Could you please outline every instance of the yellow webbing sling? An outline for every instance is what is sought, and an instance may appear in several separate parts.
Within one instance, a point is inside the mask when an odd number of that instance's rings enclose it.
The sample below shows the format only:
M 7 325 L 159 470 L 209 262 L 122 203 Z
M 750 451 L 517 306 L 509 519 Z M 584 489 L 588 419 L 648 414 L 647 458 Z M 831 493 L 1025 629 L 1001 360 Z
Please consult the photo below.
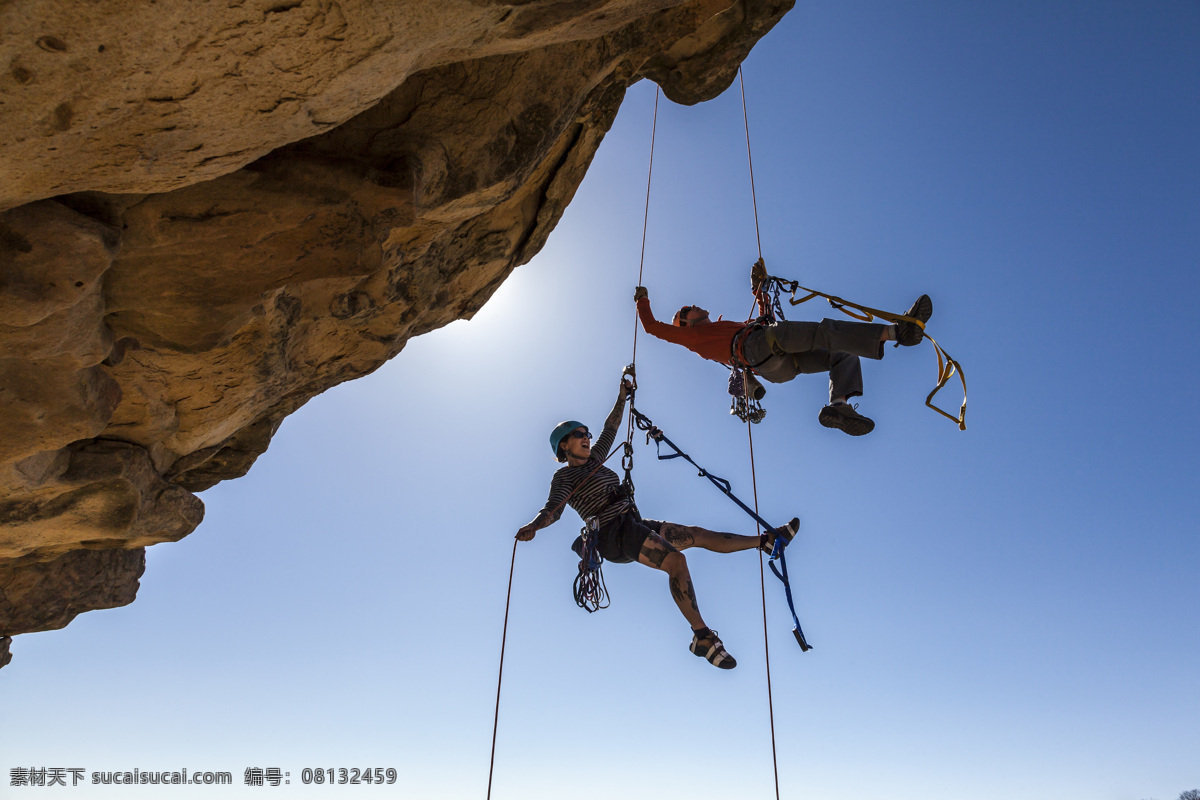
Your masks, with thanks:
M 767 286 L 772 285 L 789 290 L 791 295 L 789 305 L 798 305 L 816 297 L 825 298 L 831 306 L 853 318 L 869 323 L 877 317 L 893 323 L 909 322 L 915 324 L 921 329 L 923 336 L 933 344 L 938 362 L 938 377 L 936 385 L 926 398 L 925 405 L 957 424 L 960 430 L 966 430 L 965 419 L 967 396 L 965 374 L 960 363 L 950 357 L 934 338 L 925 331 L 925 324 L 918 319 L 869 307 L 799 285 L 797 281 L 790 281 L 767 275 L 762 258 L 752 267 L 752 283 L 757 297 L 764 297 Z M 963 388 L 963 399 L 957 418 L 931 402 L 934 397 L 957 372 Z M 796 300 L 796 295 L 798 291 L 808 292 L 806 296 Z

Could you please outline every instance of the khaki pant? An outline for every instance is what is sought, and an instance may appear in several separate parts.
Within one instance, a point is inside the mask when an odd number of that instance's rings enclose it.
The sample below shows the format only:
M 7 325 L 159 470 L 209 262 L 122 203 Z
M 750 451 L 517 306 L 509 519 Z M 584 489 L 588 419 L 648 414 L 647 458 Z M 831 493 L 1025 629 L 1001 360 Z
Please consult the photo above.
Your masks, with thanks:
M 882 359 L 885 345 L 879 338 L 887 326 L 882 324 L 825 319 L 820 322 L 781 321 L 747 334 L 744 344 L 744 354 L 748 364 L 758 364 L 754 371 L 771 383 L 782 383 L 792 380 L 796 375 L 828 372 L 830 379 L 830 398 L 862 396 L 863 387 L 860 357 Z

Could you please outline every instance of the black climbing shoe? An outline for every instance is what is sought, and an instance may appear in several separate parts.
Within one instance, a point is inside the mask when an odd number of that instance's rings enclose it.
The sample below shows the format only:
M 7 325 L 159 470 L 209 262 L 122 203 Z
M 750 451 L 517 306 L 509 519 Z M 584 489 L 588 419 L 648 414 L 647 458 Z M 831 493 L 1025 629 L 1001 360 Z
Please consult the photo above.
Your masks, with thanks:
M 781 526 L 775 529 L 783 538 L 783 546 L 785 547 L 790 544 L 798 530 L 801 522 L 797 516 L 784 526 Z M 775 538 L 768 533 L 764 535 L 766 540 L 760 548 L 769 554 L 772 553 L 775 543 Z
M 735 668 L 737 662 L 725 649 L 715 630 L 708 629 L 707 634 L 703 639 L 696 633 L 688 649 L 698 657 L 705 658 L 716 667 L 727 670 Z
M 860 436 L 870 433 L 875 427 L 873 420 L 858 413 L 856 407 L 843 403 L 823 406 L 819 414 L 819 423 L 828 428 L 836 428 L 851 436 Z
M 920 343 L 924 336 L 922 327 L 910 322 L 897 323 L 896 341 L 899 345 L 914 346 Z M 919 320 L 923 324 L 927 322 L 931 316 L 933 308 L 931 300 L 928 295 L 921 295 L 904 315 Z

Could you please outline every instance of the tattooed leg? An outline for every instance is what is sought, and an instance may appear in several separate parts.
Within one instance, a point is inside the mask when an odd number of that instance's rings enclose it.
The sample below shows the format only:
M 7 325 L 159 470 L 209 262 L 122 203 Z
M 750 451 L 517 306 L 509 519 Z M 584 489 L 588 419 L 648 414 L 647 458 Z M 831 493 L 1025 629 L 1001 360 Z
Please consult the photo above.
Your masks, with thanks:
M 685 606 L 698 615 L 698 603 L 696 598 L 693 584 L 690 577 L 677 576 L 670 579 L 671 594 L 682 610 Z
M 692 546 L 719 553 L 729 553 L 758 548 L 760 541 L 760 537 L 713 531 L 698 527 L 669 522 L 663 522 L 660 533 L 664 539 L 678 549 L 682 550 Z
M 684 556 L 658 535 L 648 536 L 638 557 L 640 563 L 659 569 L 667 573 L 672 596 L 683 615 L 694 630 L 707 627 L 700 614 L 694 588 Z
M 669 522 L 664 522 L 661 526 L 659 533 L 665 540 L 677 549 L 682 550 L 695 545 L 694 532 L 701 529 Z
M 658 569 L 667 569 L 663 566 L 664 560 L 672 553 L 677 549 L 658 536 L 652 535 L 646 538 L 638 557 L 639 562 Z

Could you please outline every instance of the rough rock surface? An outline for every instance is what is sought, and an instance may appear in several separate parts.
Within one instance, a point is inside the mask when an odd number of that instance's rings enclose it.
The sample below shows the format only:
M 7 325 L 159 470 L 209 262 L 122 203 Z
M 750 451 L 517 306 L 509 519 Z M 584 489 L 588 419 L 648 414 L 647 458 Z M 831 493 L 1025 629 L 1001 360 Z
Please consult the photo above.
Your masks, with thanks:
M 793 5 L 790 0 L 229 0 L 198 3 L 191 0 L 10 0 L 0 3 L 0 588 L 0 636 L 61 627 L 82 611 L 128 604 L 135 596 L 147 545 L 187 536 L 204 514 L 195 492 L 246 473 L 285 417 L 319 392 L 372 371 L 399 352 L 408 339 L 477 311 L 507 275 L 539 250 L 573 196 L 630 83 L 649 77 L 677 102 L 696 103 L 726 89 L 751 46 Z

